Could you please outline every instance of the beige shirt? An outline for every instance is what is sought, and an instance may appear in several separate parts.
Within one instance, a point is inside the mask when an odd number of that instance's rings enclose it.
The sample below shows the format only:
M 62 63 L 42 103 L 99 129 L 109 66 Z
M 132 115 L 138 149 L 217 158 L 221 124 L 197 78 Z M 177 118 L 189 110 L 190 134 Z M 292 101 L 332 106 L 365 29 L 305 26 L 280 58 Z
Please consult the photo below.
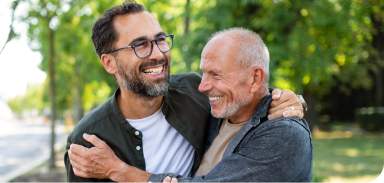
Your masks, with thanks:
M 247 121 L 237 124 L 233 124 L 228 122 L 228 119 L 224 119 L 220 128 L 218 136 L 216 137 L 211 146 L 208 150 L 204 155 L 199 168 L 196 173 L 196 177 L 198 176 L 205 175 L 213 169 L 221 160 L 225 150 L 228 145 L 235 135 L 244 125 Z

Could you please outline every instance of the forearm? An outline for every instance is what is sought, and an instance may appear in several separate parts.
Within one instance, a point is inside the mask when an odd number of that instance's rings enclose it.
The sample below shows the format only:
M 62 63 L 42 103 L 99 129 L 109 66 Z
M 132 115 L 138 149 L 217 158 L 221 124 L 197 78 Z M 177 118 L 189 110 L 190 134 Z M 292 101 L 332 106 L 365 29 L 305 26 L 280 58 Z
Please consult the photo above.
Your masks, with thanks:
M 149 180 L 149 178 L 152 174 L 148 172 L 144 171 L 132 166 L 125 164 L 127 163 L 122 162 L 113 170 L 112 170 L 109 178 L 114 181 L 117 182 L 148 182 Z

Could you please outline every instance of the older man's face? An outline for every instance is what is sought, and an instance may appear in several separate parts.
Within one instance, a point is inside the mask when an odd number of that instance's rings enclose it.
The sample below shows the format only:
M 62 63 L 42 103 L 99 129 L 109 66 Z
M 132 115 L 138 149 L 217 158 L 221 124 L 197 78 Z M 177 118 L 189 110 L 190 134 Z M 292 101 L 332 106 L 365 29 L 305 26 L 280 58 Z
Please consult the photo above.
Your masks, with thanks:
M 251 100 L 249 92 L 251 90 L 246 85 L 245 80 L 240 72 L 242 71 L 236 63 L 234 44 L 233 40 L 229 38 L 220 37 L 210 41 L 204 49 L 202 54 L 202 58 L 200 68 L 203 72 L 203 78 L 199 87 L 199 91 L 204 93 L 209 97 L 212 115 L 218 118 L 227 118 L 234 115 L 241 108 L 249 104 Z

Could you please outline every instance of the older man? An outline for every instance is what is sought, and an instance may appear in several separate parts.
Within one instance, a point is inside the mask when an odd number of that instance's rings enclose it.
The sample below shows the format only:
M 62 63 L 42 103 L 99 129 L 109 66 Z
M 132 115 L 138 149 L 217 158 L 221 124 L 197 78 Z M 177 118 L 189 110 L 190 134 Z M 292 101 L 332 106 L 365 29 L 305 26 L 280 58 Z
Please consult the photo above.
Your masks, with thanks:
M 83 118 L 68 138 L 67 149 L 65 160 L 68 176 L 68 181 L 100 181 L 92 178 L 108 178 L 119 182 L 122 177 L 115 170 L 121 165 L 139 171 L 131 177 L 143 178 L 146 182 L 151 174 L 139 170 L 145 170 L 152 173 L 175 172 L 184 176 L 189 176 L 194 174 L 199 166 L 203 155 L 206 126 L 210 118 L 208 98 L 197 90 L 200 78 L 197 74 L 191 73 L 169 76 L 170 52 L 173 45 L 173 35 L 168 35 L 163 32 L 157 20 L 139 4 L 128 2 L 121 5 L 108 9 L 103 16 L 98 19 L 93 28 L 92 38 L 96 51 L 100 57 L 106 71 L 115 76 L 120 87 L 110 99 Z M 301 104 L 291 91 L 286 91 L 273 106 L 278 106 L 271 110 L 281 116 L 282 111 L 288 109 L 288 115 L 302 117 Z M 95 161 L 91 168 L 94 175 L 87 175 L 82 166 L 86 161 Z M 94 134 L 106 142 L 93 141 L 95 136 L 88 136 L 83 133 Z M 297 110 L 291 111 L 291 105 Z M 92 147 L 92 143 L 95 147 L 88 149 L 83 147 Z M 103 155 L 104 161 L 98 157 Z M 104 170 L 102 166 L 109 167 Z M 109 153 L 102 152 L 106 149 Z M 76 151 L 82 148 L 82 152 Z M 90 151 L 96 154 L 86 153 Z
M 154 182 L 161 180 L 166 175 L 178 178 L 182 182 L 190 181 L 195 182 L 209 181 L 216 182 L 249 182 L 310 182 L 312 178 L 313 149 L 310 131 L 305 120 L 289 117 L 283 117 L 271 120 L 267 120 L 267 110 L 272 100 L 268 90 L 269 70 L 269 52 L 262 39 L 254 32 L 240 28 L 235 28 L 216 33 L 203 50 L 200 68 L 204 73 L 203 78 L 199 87 L 199 91 L 204 93 L 210 98 L 211 112 L 217 119 L 211 122 L 206 150 L 195 178 L 188 178 L 173 174 L 166 174 L 152 175 L 149 180 Z M 163 182 L 168 182 L 172 179 L 168 176 Z

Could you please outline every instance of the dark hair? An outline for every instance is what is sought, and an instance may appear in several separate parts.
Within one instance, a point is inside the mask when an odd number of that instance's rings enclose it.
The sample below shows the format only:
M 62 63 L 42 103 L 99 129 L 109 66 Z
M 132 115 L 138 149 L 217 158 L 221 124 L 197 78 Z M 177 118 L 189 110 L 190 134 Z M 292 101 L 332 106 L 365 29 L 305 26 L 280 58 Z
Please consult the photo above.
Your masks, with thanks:
M 142 12 L 146 10 L 143 5 L 137 3 L 133 0 L 126 0 L 122 5 L 118 5 L 110 8 L 105 11 L 102 15 L 95 23 L 92 29 L 92 39 L 96 53 L 98 54 L 99 58 L 101 58 L 101 55 L 113 49 L 114 45 L 118 38 L 118 34 L 113 26 L 113 21 L 115 16 L 128 14 Z

